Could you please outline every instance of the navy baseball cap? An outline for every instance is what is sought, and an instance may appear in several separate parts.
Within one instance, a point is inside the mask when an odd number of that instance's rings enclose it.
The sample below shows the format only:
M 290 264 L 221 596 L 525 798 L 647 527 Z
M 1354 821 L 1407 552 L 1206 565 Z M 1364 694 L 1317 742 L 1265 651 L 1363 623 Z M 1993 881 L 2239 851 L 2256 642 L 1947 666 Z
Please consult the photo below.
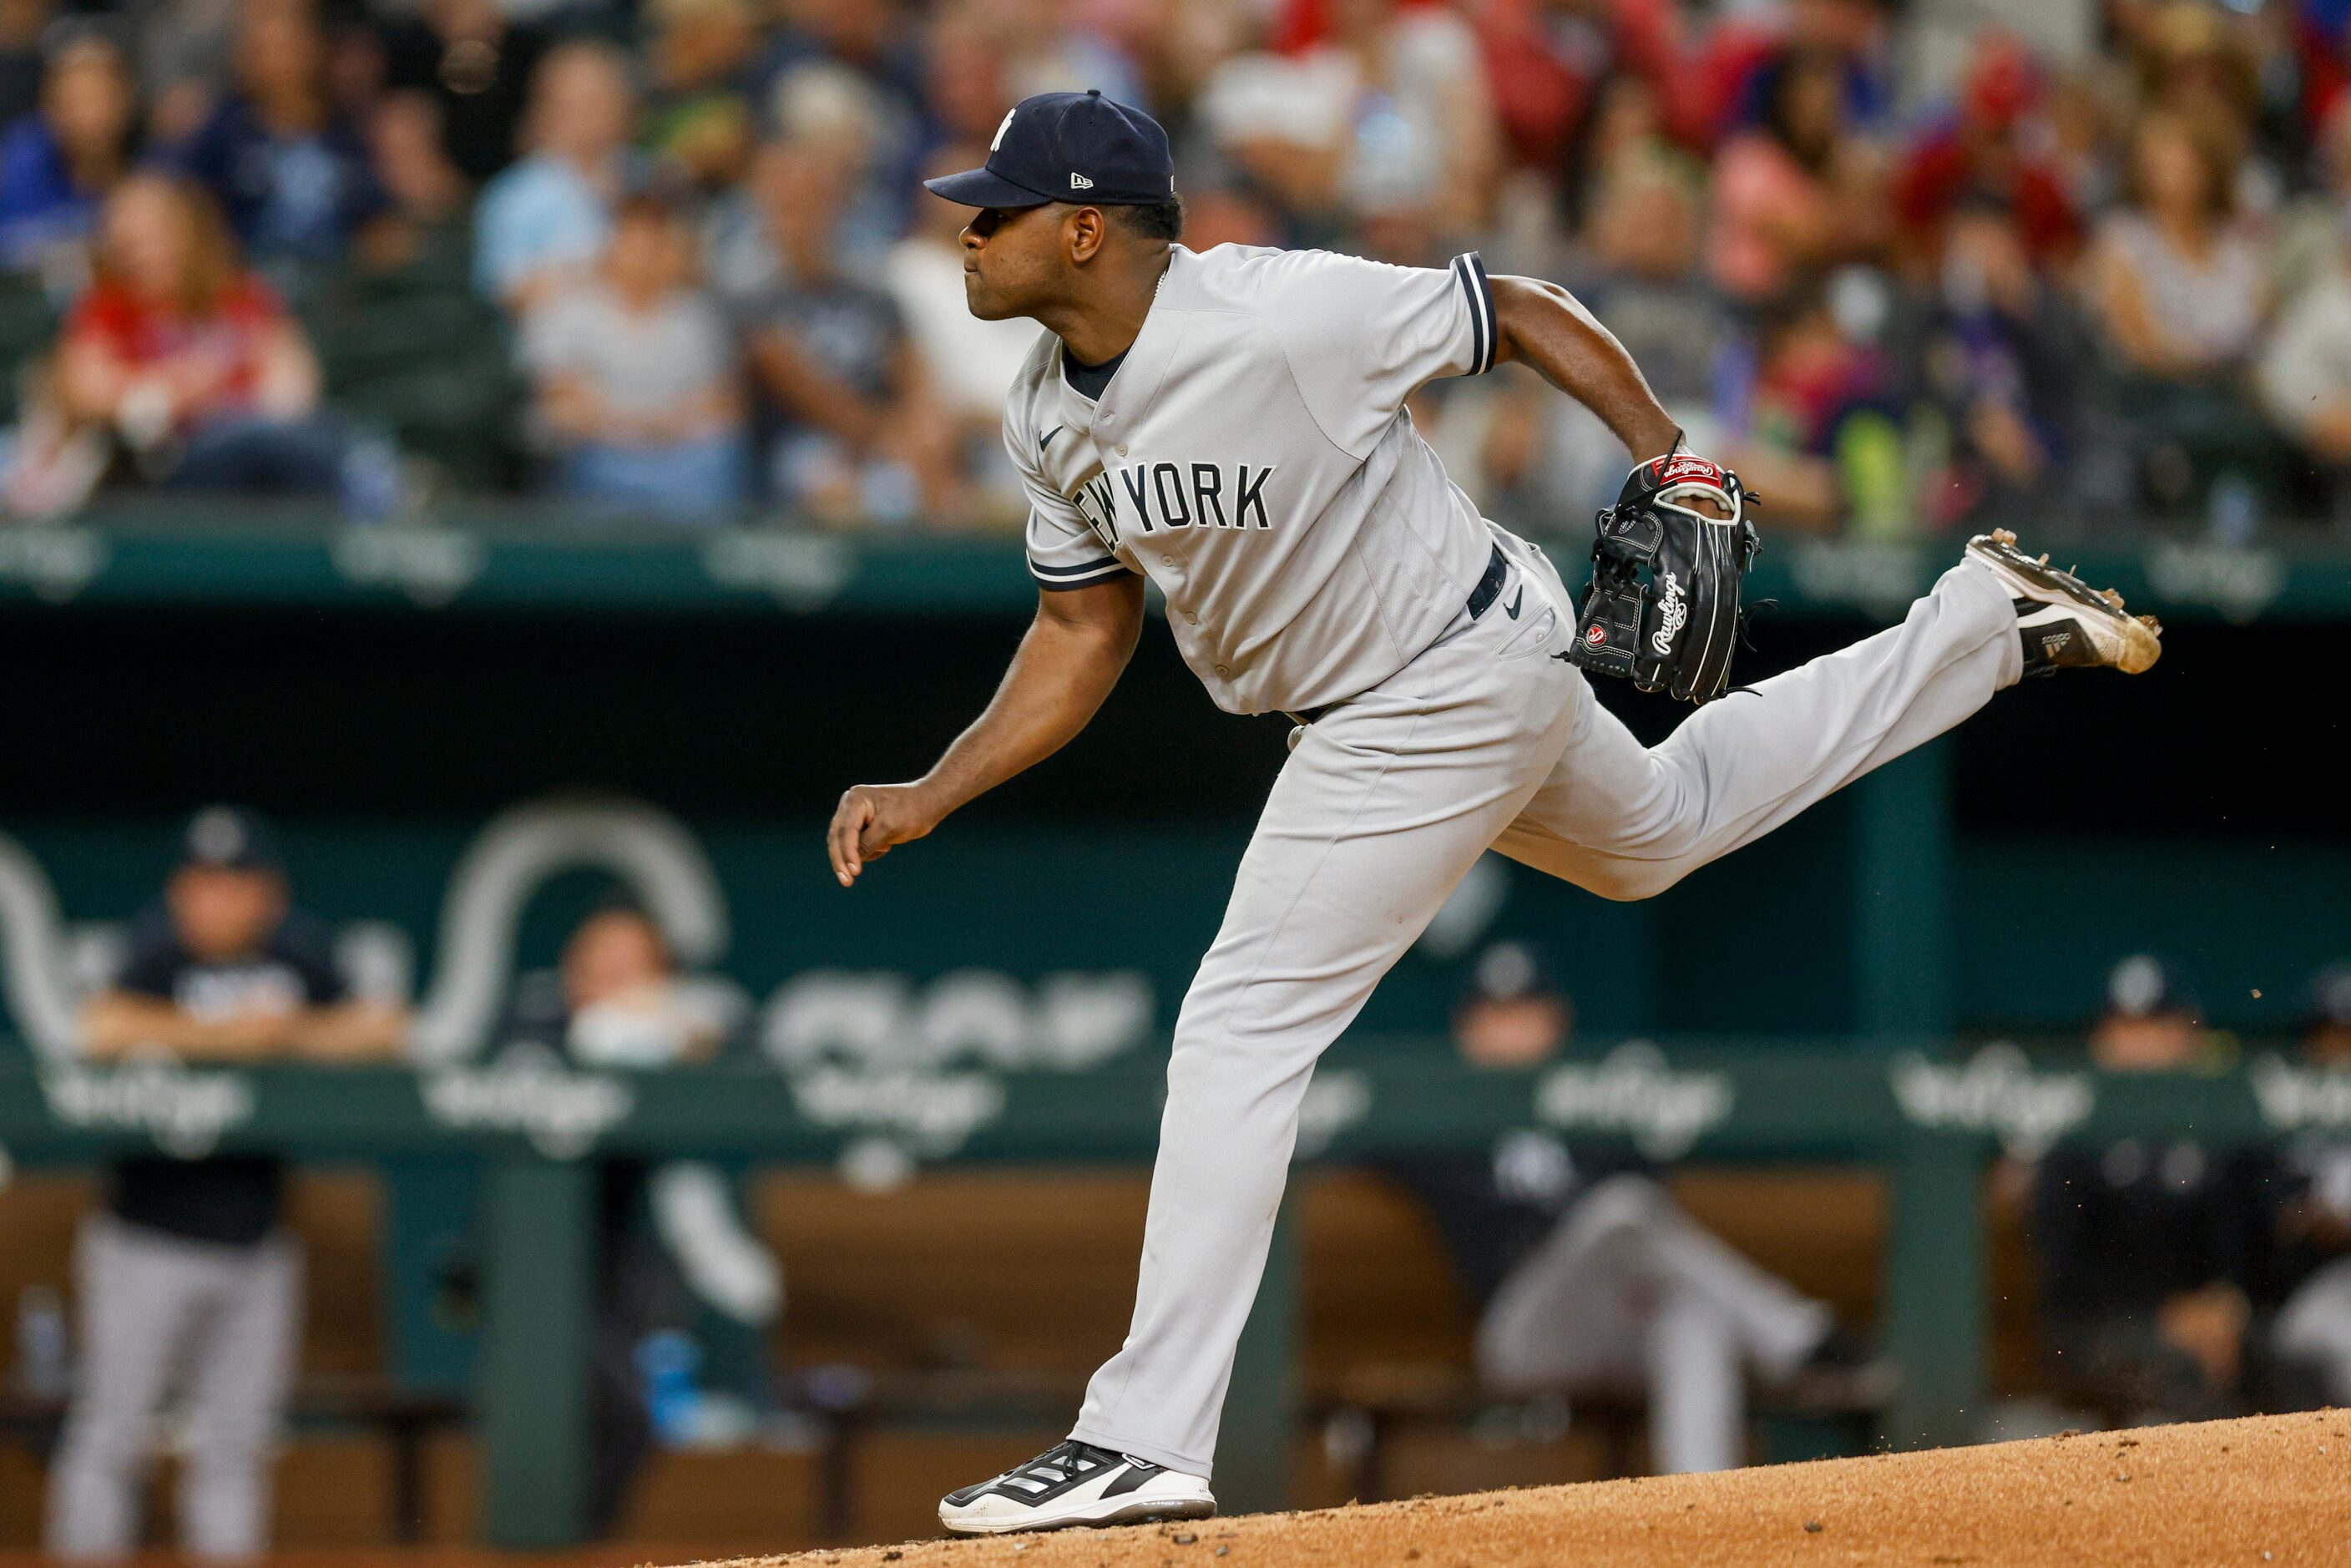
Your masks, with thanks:
M 927 190 L 954 203 L 978 208 L 1027 208 L 1059 201 L 1094 205 L 1144 205 L 1175 200 L 1172 154 L 1165 130 L 1146 113 L 1102 97 L 1098 89 L 1081 93 L 1060 92 L 1033 95 L 1015 106 L 999 124 L 985 167 L 925 181 Z
M 1464 1006 L 1490 1001 L 1504 1002 L 1531 999 L 1563 999 L 1565 993 L 1541 955 L 1527 943 L 1503 940 L 1486 948 L 1475 964 L 1462 999 Z
M 2168 1017 L 2201 1018 L 2200 1001 L 2171 966 L 2154 955 L 2142 953 L 2127 956 L 2117 963 L 2109 974 L 2106 988 L 2106 1016 L 2132 1019 Z
M 223 870 L 282 873 L 283 864 L 273 831 L 257 814 L 235 805 L 210 805 L 196 813 L 186 827 L 183 840 L 181 864 Z
M 2351 1030 L 2351 962 L 2342 962 L 2324 967 L 2310 982 L 2304 1015 L 2304 1029 L 2306 1033 L 2333 1029 Z

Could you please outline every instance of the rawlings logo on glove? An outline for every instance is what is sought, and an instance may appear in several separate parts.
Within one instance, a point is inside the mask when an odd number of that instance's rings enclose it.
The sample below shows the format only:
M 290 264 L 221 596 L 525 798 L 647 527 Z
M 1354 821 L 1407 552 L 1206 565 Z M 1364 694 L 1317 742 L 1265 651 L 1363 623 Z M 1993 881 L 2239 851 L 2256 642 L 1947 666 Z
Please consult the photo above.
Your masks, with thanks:
M 1698 482 L 1718 493 L 1727 494 L 1726 478 L 1729 472 L 1718 465 L 1689 453 L 1672 454 L 1651 460 L 1647 465 L 1653 472 L 1656 490 L 1663 491 L 1687 481 Z
M 1677 579 L 1668 576 L 1662 582 L 1657 630 L 1650 638 L 1651 647 L 1660 658 L 1671 655 L 1673 643 L 1686 622 L 1687 615 L 1686 600 Z
M 1737 642 L 1743 578 L 1761 545 L 1746 512 L 1751 503 L 1733 472 L 1692 454 L 1676 451 L 1635 466 L 1614 507 L 1598 515 L 1592 580 L 1568 658 L 1583 668 L 1631 678 L 1643 691 L 1667 690 L 1678 698 L 1704 704 L 1726 689 Z

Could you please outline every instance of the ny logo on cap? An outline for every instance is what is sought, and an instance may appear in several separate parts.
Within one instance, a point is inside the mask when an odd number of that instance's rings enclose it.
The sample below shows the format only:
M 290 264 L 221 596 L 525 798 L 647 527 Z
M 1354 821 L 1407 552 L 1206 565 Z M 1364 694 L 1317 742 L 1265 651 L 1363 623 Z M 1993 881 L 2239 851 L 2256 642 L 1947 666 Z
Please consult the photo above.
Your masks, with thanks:
M 991 141 L 989 150 L 991 153 L 1000 149 L 1003 140 L 1018 111 L 1018 105 L 1013 110 L 1008 110 Z

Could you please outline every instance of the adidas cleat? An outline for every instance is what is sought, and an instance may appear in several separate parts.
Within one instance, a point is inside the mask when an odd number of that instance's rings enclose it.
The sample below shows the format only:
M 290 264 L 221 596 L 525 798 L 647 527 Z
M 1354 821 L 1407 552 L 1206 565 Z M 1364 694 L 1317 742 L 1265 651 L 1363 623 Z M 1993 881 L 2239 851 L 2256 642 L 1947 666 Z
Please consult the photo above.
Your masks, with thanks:
M 950 1493 L 940 1502 L 939 1519 L 947 1531 L 966 1534 L 987 1534 L 1210 1517 L 1217 1508 L 1207 1480 L 1072 1439 L 990 1480 Z
M 2128 674 L 2145 672 L 2160 657 L 2160 624 L 2152 617 L 2126 614 L 2122 597 L 2113 590 L 2095 591 L 2071 572 L 2050 567 L 2046 554 L 2035 559 L 2017 549 L 2013 533 L 2000 528 L 1969 540 L 1966 555 L 1993 571 L 2014 599 L 2024 651 L 2024 674 L 2042 674 L 2063 667 L 2114 667 Z

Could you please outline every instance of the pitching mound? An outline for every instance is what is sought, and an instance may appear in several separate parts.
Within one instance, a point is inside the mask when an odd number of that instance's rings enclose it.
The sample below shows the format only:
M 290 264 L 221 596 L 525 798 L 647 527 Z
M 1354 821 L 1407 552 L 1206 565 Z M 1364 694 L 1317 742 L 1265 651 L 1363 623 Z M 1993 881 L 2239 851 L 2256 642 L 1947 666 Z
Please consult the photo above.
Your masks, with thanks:
M 1750 1469 L 1723 1475 L 1647 1479 L 1413 1500 L 1311 1512 L 969 1541 L 935 1541 L 745 1562 L 728 1568 L 868 1568 L 886 1563 L 907 1568 L 1289 1568 L 1292 1565 L 1417 1564 L 1421 1568 L 1680 1568 L 1694 1564 L 1866 1563 L 2000 1565 L 2339 1564 L 2351 1561 L 2351 1410 L 2324 1412 Z

